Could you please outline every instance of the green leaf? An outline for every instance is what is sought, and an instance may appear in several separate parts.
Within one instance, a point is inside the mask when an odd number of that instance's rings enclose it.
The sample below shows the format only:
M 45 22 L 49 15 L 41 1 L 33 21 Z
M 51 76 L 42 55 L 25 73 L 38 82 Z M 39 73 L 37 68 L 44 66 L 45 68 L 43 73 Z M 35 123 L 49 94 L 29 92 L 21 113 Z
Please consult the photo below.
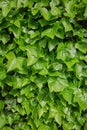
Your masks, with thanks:
M 53 6 L 58 6 L 60 3 L 60 1 L 58 0 L 52 0 L 50 3 L 51 8 Z
M 1 130 L 12 130 L 12 128 L 7 126 L 6 126 Z
M 55 48 L 58 43 L 58 41 L 56 40 L 50 40 L 48 43 L 48 47 L 50 52 L 51 51 Z
M 69 88 L 65 89 L 61 92 L 61 93 L 64 99 L 70 104 L 72 103 L 73 94 L 73 90 Z
M 48 125 L 42 124 L 41 123 L 38 129 L 39 130 L 51 130 L 51 129 Z
M 79 42 L 75 44 L 75 47 L 80 51 L 83 53 L 86 53 L 87 51 L 87 43 L 85 42 Z
M 24 108 L 25 108 L 27 116 L 28 115 L 29 115 L 31 111 L 31 109 L 29 101 L 26 99 L 25 100 L 24 99 L 22 103 L 23 107 Z
M 81 89 L 78 88 L 74 93 L 74 102 L 77 102 L 79 105 L 81 109 L 81 112 L 83 109 L 83 111 L 87 110 L 87 93 L 83 91 L 82 93 Z
M 1 5 L 2 11 L 2 13 L 5 18 L 8 14 L 10 10 L 10 2 L 8 1 L 4 1 L 0 4 L 3 4 Z
M 79 78 L 83 77 L 87 77 L 87 66 L 83 65 L 85 64 L 81 62 L 80 64 L 76 64 L 75 69 L 77 78 L 78 77 Z
M 53 28 L 49 28 L 45 30 L 44 30 L 41 35 L 42 37 L 46 36 L 52 39 L 54 39 L 54 35 L 55 35 Z
M 58 45 L 57 52 L 57 59 L 60 59 L 64 61 L 71 61 L 69 60 L 74 59 L 75 60 L 76 56 L 76 50 L 74 46 L 73 47 L 73 43 L 67 43 L 63 44 L 65 43 L 61 43 Z M 77 61 L 78 60 L 75 61 L 76 63 Z M 72 64 L 73 64 L 73 63 L 72 62 Z
M 34 65 L 32 64 L 36 63 L 39 58 L 39 54 L 38 49 L 36 46 L 26 46 L 27 55 L 28 57 L 27 62 L 27 66 Z
M 75 7 L 76 0 L 75 2 L 75 0 L 71 0 L 67 2 L 65 6 L 65 10 L 68 12 L 65 14 L 72 18 L 74 18 L 76 14 Z
M 21 95 L 24 95 L 28 98 L 34 97 L 34 93 L 33 95 L 31 87 L 29 84 L 28 86 L 23 88 L 22 90 L 21 88 Z
M 45 8 L 44 7 L 40 9 L 41 15 L 42 15 L 44 19 L 48 21 L 50 19 L 50 15 L 49 11 Z
M 69 19 L 62 18 L 62 20 L 61 21 L 65 29 L 65 33 L 66 32 L 73 30 L 72 26 L 68 20 Z
M 56 122 L 60 125 L 61 125 L 62 117 L 61 118 L 61 113 L 60 109 L 57 108 L 53 106 L 51 106 L 50 109 L 49 114 L 49 118 L 54 118 Z
M 7 72 L 11 71 L 15 69 L 16 69 L 16 57 L 14 53 L 13 52 L 9 52 L 6 56 L 7 60 L 8 58 L 7 67 Z
M 10 39 L 9 35 L 5 34 L 4 35 L 4 31 L 0 36 L 0 40 L 4 43 L 2 44 L 6 44 Z
M 87 4 L 86 6 L 84 14 L 84 18 L 85 16 L 87 19 Z
M 64 79 L 59 77 L 57 78 L 49 78 L 48 80 L 48 84 L 50 92 L 58 92 L 62 91 L 69 86 L 67 79 Z
M 0 101 L 0 111 L 2 111 L 4 107 L 4 103 L 1 99 Z
M 58 7 L 54 6 L 52 6 L 51 9 L 51 14 L 54 16 L 59 16 L 57 17 L 61 16 L 61 11 Z
M 3 126 L 7 123 L 6 121 L 6 117 L 2 112 L 0 115 L 0 128 L 1 130 Z
M 6 72 L 5 68 L 0 68 L 0 80 L 2 80 L 6 78 Z
M 35 31 L 35 32 L 32 30 L 28 32 L 30 35 L 31 40 L 33 38 L 34 38 L 40 34 L 39 31 Z

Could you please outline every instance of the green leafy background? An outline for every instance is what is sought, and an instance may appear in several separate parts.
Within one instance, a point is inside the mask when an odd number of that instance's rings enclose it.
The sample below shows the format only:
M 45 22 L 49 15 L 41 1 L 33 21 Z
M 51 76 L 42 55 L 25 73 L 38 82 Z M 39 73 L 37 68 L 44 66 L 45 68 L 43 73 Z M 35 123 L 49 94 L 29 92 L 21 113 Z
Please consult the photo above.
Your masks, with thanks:
M 87 130 L 87 0 L 0 0 L 0 130 Z

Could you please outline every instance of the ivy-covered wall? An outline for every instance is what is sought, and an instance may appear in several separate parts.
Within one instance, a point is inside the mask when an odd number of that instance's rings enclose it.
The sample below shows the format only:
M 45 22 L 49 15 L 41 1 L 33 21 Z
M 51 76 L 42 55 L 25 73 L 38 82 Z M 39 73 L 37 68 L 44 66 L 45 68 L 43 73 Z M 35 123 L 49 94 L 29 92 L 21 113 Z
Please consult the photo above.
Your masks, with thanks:
M 87 130 L 87 0 L 0 0 L 0 130 Z

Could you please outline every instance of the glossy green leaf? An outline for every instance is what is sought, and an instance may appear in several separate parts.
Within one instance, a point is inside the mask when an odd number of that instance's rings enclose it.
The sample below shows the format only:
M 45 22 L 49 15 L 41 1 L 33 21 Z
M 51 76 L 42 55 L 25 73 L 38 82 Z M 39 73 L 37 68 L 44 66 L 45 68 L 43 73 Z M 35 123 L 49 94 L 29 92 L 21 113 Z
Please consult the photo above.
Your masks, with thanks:
M 86 53 L 87 51 L 87 43 L 85 42 L 82 42 L 78 43 L 74 46 L 83 53 Z
M 55 78 L 56 79 L 50 78 L 49 77 L 48 84 L 50 92 L 58 92 L 62 91 L 69 86 L 68 83 L 67 79 L 59 78 L 59 76 L 57 79 Z
M 2 112 L 0 115 L 0 128 L 1 130 L 3 126 L 7 123 L 6 121 L 6 117 Z
M 79 105 L 82 111 L 83 109 L 85 111 L 87 108 L 87 101 L 86 103 L 87 99 L 87 95 L 86 92 L 83 92 L 79 89 L 78 89 L 75 91 L 74 102 L 77 102 Z M 79 101 L 79 99 L 80 99 L 80 100 Z
M 68 20 L 63 18 L 61 21 L 65 29 L 65 33 L 66 32 L 73 30 L 72 26 Z
M 49 20 L 50 19 L 50 15 L 49 11 L 45 8 L 44 7 L 40 9 L 41 14 L 45 20 Z

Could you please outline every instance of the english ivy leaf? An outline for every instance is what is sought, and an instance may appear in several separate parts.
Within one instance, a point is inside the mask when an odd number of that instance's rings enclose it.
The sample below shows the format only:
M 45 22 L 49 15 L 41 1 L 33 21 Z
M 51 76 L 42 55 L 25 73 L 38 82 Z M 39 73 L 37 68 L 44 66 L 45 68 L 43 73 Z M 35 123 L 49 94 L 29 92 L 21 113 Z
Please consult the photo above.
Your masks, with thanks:
M 28 32 L 30 34 L 30 38 L 34 38 L 40 34 L 39 31 L 34 31 L 32 30 Z
M 16 57 L 14 53 L 13 52 L 9 52 L 6 56 L 7 60 L 8 58 L 7 67 L 7 72 L 11 71 L 15 69 L 16 69 Z
M 31 111 L 31 109 L 29 101 L 26 99 L 24 100 L 23 100 L 22 104 L 26 111 L 26 114 L 29 115 Z
M 54 118 L 56 122 L 60 125 L 61 125 L 62 118 L 61 113 L 61 111 L 57 108 L 53 106 L 51 106 L 50 109 L 49 114 L 49 118 Z
M 10 2 L 8 1 L 3 1 L 1 4 L 2 9 L 2 13 L 5 18 L 8 14 L 10 10 Z
M 56 40 L 50 40 L 48 43 L 48 47 L 50 52 L 51 51 L 55 48 L 58 43 L 58 41 Z
M 0 68 L 0 80 L 1 80 L 5 79 L 7 75 L 6 72 L 5 68 Z
M 1 130 L 12 130 L 12 128 L 7 126 L 6 126 Z
M 76 56 L 76 50 L 72 43 L 68 43 L 64 44 L 65 43 L 61 43 L 58 45 L 57 52 L 57 59 L 60 59 L 64 61 L 68 61 L 72 59 L 73 59 L 73 61 Z
M 65 29 L 65 33 L 66 32 L 73 30 L 72 26 L 68 20 L 64 18 L 63 17 L 61 21 Z
M 51 9 L 51 14 L 54 16 L 59 16 L 57 17 L 61 16 L 61 11 L 58 7 L 54 6 L 52 6 Z
M 86 53 L 87 51 L 87 43 L 85 42 L 80 42 L 76 43 L 75 47 L 83 53 Z
M 6 122 L 7 124 L 6 117 L 2 112 L 0 115 L 0 128 L 1 130 L 4 125 L 5 127 Z
M 48 10 L 44 7 L 40 9 L 41 14 L 44 18 L 45 20 L 49 20 L 50 18 L 50 14 Z
M 81 111 L 83 110 L 84 112 L 87 108 L 87 93 L 86 92 L 82 92 L 79 88 L 74 92 L 74 102 L 77 102 L 79 104 Z
M 10 39 L 9 35 L 8 34 L 4 34 L 4 31 L 0 36 L 0 40 L 4 43 L 2 44 L 6 44 Z
M 83 62 L 79 64 L 77 63 L 75 67 L 76 75 L 78 78 L 85 77 L 87 77 L 87 68 L 84 64 Z
M 54 39 L 54 35 L 55 35 L 53 28 L 49 28 L 45 30 L 44 30 L 41 35 L 42 37 L 46 36 L 52 39 Z
M 39 60 L 39 55 L 38 48 L 35 46 L 28 46 L 26 47 L 28 59 L 27 60 L 27 64 L 28 66 L 32 65 L 37 62 L 38 58 Z
M 4 107 L 4 103 L 1 99 L 0 101 L 0 111 L 2 111 Z
M 65 14 L 72 18 L 74 18 L 76 14 L 76 11 L 74 9 L 76 1 L 75 0 L 71 0 L 67 2 L 65 6 L 65 8 L 67 12 L 67 14 Z
M 65 32 L 64 34 L 64 28 L 62 24 L 58 21 L 57 20 L 54 24 L 53 31 L 54 29 L 55 35 L 55 36 L 61 39 L 65 38 L 64 37 Z
M 64 89 L 61 93 L 64 99 L 70 104 L 72 103 L 73 94 L 73 90 L 68 88 L 66 89 Z
M 37 14 L 41 7 L 41 4 L 43 3 L 36 3 L 32 9 L 32 14 L 35 15 Z
M 87 6 L 86 4 L 85 13 L 84 11 L 84 15 L 87 19 Z
M 32 86 L 28 85 L 27 87 L 21 89 L 21 95 L 24 95 L 28 98 L 34 97 L 34 94 L 33 94 L 31 89 L 33 88 L 29 88 Z
M 41 123 L 38 129 L 39 130 L 43 130 L 41 129 L 47 130 L 51 130 L 51 129 L 48 125 L 42 124 Z
M 53 6 L 58 6 L 60 3 L 60 1 L 58 0 L 52 0 L 50 3 L 51 8 Z
M 69 86 L 68 83 L 67 79 L 64 79 L 59 77 L 57 78 L 53 79 L 55 78 L 49 78 L 48 80 L 48 84 L 50 92 L 58 92 L 62 91 Z

